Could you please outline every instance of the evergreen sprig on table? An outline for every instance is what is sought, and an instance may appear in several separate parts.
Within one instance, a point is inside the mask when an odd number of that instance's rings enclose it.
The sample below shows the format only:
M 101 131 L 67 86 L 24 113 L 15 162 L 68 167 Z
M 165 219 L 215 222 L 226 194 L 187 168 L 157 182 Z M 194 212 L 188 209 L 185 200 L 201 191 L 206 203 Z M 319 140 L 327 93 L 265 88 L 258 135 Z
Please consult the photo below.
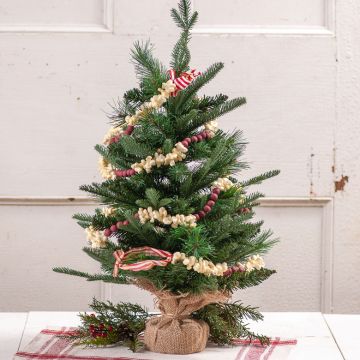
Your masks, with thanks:
M 80 189 L 88 193 L 102 204 L 112 209 L 110 213 L 106 213 L 100 208 L 92 215 L 82 213 L 74 215 L 80 226 L 96 234 L 98 242 L 84 248 L 84 252 L 100 264 L 102 273 L 96 275 L 63 267 L 53 268 L 57 272 L 83 277 L 90 281 L 99 280 L 116 284 L 132 283 L 137 279 L 147 279 L 159 289 L 168 290 L 175 294 L 211 291 L 226 291 L 230 294 L 236 290 L 258 285 L 276 271 L 261 266 L 245 267 L 251 256 L 265 254 L 276 242 L 270 230 L 262 230 L 263 221 L 253 220 L 254 210 L 263 194 L 249 191 L 250 187 L 279 174 L 277 170 L 268 171 L 251 179 L 243 179 L 241 171 L 249 166 L 242 159 L 246 144 L 241 131 L 227 132 L 214 128 L 212 121 L 245 104 L 246 100 L 242 97 L 231 99 L 221 93 L 212 96 L 198 94 L 225 66 L 221 63 L 215 63 L 193 79 L 190 85 L 165 99 L 154 101 L 164 83 L 171 82 L 166 68 L 154 55 L 151 42 L 136 42 L 131 54 L 139 84 L 137 88 L 126 91 L 122 99 L 113 103 L 110 118 L 114 131 L 120 133 L 104 144 L 95 147 L 112 175 L 104 181 L 81 186 Z M 181 254 L 215 264 L 225 264 L 230 269 L 221 276 L 210 276 L 178 263 L 171 263 L 164 267 L 157 267 L 144 271 L 120 270 L 117 276 L 112 276 L 115 260 L 112 253 L 117 250 L 126 251 L 144 246 Z M 233 337 L 257 338 L 262 342 L 267 340 L 261 336 L 250 332 L 243 322 L 247 317 L 258 321 L 262 316 L 252 308 L 236 304 L 211 304 L 196 312 L 195 317 L 207 321 L 210 326 L 212 339 L 221 344 L 230 343 Z M 189 47 L 192 29 L 198 18 L 197 12 L 191 12 L 190 0 L 180 0 L 179 9 L 171 9 L 171 16 L 182 32 L 171 53 L 171 66 L 176 76 L 181 77 L 184 72 L 189 74 L 191 57 Z M 139 209 L 163 210 L 172 215 L 193 216 L 196 220 L 196 227 L 173 226 L 155 219 L 145 222 L 138 219 Z M 170 154 L 179 142 L 186 148 L 186 156 L 170 165 L 154 166 L 148 171 L 133 171 L 135 165 L 156 154 Z M 123 304 L 101 307 L 103 317 L 122 311 L 122 307 L 131 306 Z M 220 179 L 226 179 L 233 185 L 213 193 L 214 184 Z M 161 100 L 161 107 L 152 107 L 148 104 Z M 134 261 L 152 259 L 148 256 L 138 256 Z M 91 319 L 84 315 L 82 319 L 86 324 Z M 114 169 L 122 171 L 119 177 Z M 137 119 L 135 124 L 128 119 Z

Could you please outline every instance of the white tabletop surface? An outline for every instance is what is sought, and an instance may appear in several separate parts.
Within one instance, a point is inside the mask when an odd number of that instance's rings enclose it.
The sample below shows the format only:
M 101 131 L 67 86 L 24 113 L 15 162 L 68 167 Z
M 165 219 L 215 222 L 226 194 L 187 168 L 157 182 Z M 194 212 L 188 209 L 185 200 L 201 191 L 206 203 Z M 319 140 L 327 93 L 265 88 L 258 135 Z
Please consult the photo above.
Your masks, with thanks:
M 343 360 L 360 360 L 360 337 L 359 333 L 360 323 L 360 315 L 323 315 L 319 313 L 294 313 L 264 313 L 265 318 L 263 322 L 252 324 L 252 330 L 271 336 L 297 339 L 298 343 L 290 353 L 289 360 Z M 76 326 L 79 322 L 76 312 L 30 312 L 28 313 L 0 313 L 0 360 L 11 360 L 14 353 L 18 350 L 22 350 L 39 331 L 47 327 L 70 326 Z
M 344 359 L 360 359 L 360 315 L 350 315 L 331 314 L 327 315 L 323 315 L 342 354 Z

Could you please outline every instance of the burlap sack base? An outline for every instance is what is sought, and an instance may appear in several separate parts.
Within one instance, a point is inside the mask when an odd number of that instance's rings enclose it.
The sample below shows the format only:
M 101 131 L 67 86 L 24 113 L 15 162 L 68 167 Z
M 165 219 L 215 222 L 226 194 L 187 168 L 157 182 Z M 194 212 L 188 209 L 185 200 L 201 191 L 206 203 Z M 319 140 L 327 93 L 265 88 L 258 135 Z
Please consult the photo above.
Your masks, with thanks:
M 209 327 L 207 323 L 201 320 L 190 319 L 190 315 L 194 312 L 211 303 L 224 302 L 228 300 L 229 295 L 219 291 L 202 293 L 197 295 L 193 294 L 186 294 L 176 295 L 168 291 L 162 291 L 157 289 L 152 283 L 145 279 L 138 279 L 134 282 L 137 286 L 152 293 L 157 299 L 157 305 L 162 315 L 151 318 L 147 321 L 144 336 L 144 341 L 146 346 L 150 351 L 154 352 L 170 354 L 178 354 L 183 355 L 202 351 L 205 349 L 209 335 Z

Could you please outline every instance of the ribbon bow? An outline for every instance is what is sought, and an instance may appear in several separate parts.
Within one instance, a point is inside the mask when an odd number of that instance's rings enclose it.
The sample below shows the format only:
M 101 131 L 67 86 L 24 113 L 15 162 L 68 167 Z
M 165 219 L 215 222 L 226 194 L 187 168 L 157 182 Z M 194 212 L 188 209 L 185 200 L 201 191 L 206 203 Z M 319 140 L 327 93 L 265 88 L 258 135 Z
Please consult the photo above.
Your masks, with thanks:
M 172 254 L 166 251 L 153 248 L 145 246 L 146 247 L 141 247 L 132 249 L 126 252 L 122 250 L 116 250 L 113 254 L 115 261 L 113 272 L 113 277 L 117 277 L 119 269 L 126 270 L 135 271 L 139 271 L 148 270 L 155 266 L 167 266 L 171 262 L 172 258 Z M 137 254 L 144 254 L 150 256 L 157 256 L 164 259 L 158 260 L 145 260 L 130 264 L 124 264 L 123 262 L 133 255 Z
M 176 96 L 178 92 L 179 91 L 184 89 L 189 86 L 189 85 L 197 76 L 201 75 L 201 72 L 200 72 L 195 69 L 193 69 L 189 72 L 184 72 L 179 76 L 181 77 L 176 77 L 176 73 L 174 69 L 173 69 L 168 70 L 168 71 L 170 78 L 176 86 L 176 90 L 172 93 L 172 96 Z

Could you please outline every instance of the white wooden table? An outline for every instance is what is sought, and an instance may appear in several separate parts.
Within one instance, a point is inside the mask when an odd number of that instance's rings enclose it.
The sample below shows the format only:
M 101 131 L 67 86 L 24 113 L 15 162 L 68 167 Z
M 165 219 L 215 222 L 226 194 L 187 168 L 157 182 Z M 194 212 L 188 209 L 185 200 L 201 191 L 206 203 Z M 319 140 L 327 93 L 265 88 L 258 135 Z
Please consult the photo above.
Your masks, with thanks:
M 251 329 L 272 336 L 279 336 L 285 338 L 296 338 L 299 342 L 290 353 L 289 360 L 343 360 L 360 360 L 360 337 L 359 333 L 360 323 L 360 315 L 323 315 L 319 313 L 264 313 L 265 317 L 263 322 L 253 324 Z M 31 312 L 27 313 L 0 313 L 0 360 L 11 360 L 14 353 L 19 350 L 23 350 L 30 340 L 41 330 L 47 327 L 70 326 L 76 326 L 79 321 L 76 312 Z

